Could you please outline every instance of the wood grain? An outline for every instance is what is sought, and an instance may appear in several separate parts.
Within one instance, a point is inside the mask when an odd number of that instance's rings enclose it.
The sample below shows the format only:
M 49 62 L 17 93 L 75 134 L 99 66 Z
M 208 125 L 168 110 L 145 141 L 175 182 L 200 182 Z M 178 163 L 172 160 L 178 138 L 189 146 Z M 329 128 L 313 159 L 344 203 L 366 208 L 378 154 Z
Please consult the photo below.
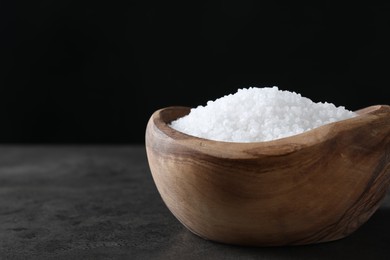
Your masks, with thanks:
M 390 105 L 376 105 L 357 111 L 359 116 L 349 119 L 325 125 L 301 134 L 273 141 L 253 143 L 235 143 L 214 141 L 190 136 L 172 129 L 168 124 L 173 120 L 189 113 L 190 107 L 170 107 L 158 110 L 151 117 L 147 126 L 145 139 L 148 160 L 154 181 L 159 192 L 166 205 L 176 218 L 192 232 L 206 239 L 231 244 L 259 246 L 271 246 L 309 244 L 335 240 L 348 236 L 366 222 L 377 209 L 390 186 Z

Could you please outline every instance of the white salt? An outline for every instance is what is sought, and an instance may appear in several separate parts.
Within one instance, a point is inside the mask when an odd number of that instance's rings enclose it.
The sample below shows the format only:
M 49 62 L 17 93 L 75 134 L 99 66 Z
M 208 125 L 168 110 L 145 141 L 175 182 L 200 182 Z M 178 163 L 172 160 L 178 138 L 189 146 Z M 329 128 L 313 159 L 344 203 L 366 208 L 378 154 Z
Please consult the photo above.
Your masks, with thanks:
M 218 141 L 239 142 L 250 142 L 269 141 L 298 134 L 329 123 L 355 117 L 355 113 L 346 109 L 342 106 L 337 107 L 333 104 L 325 102 L 315 102 L 294 92 L 279 90 L 278 87 L 271 87 L 259 88 L 251 87 L 249 88 L 238 89 L 236 93 L 227 95 L 212 101 L 208 101 L 206 106 L 201 106 L 191 109 L 189 114 L 172 122 L 170 126 L 177 130 L 190 135 Z

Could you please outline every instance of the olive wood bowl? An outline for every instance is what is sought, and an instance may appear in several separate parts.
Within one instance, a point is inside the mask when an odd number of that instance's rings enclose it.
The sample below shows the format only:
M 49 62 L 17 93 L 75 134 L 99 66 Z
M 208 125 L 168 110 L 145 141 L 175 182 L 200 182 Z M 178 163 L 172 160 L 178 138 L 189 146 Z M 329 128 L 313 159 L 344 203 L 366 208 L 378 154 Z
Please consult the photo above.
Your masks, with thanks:
M 146 130 L 145 142 L 148 161 L 155 184 L 164 202 L 171 212 L 188 230 L 205 239 L 230 244 L 256 246 L 302 245 L 336 240 L 348 236 L 366 222 L 379 207 L 390 186 L 390 105 L 375 105 L 356 111 L 359 116 L 328 124 L 300 134 L 272 141 L 247 143 L 221 142 L 191 136 L 175 130 L 169 126 L 170 122 L 191 112 L 189 107 L 167 107 L 154 112 L 150 118 Z

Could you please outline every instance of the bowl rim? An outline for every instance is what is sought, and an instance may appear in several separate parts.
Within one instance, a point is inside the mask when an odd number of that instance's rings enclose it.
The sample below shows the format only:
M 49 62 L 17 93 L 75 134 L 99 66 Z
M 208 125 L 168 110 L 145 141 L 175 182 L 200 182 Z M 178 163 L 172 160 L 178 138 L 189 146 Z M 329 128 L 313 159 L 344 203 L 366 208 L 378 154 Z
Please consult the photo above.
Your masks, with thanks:
M 150 118 L 147 128 L 149 128 L 151 124 L 159 130 L 159 132 L 171 141 L 191 149 L 200 151 L 214 156 L 236 158 L 237 156 L 242 157 L 256 157 L 260 155 L 276 156 L 288 154 L 326 141 L 332 138 L 341 132 L 347 131 L 367 125 L 377 120 L 381 120 L 385 117 L 390 117 L 390 106 L 386 105 L 374 105 L 354 111 L 358 115 L 351 118 L 337 121 L 320 126 L 298 134 L 273 140 L 256 142 L 239 142 L 219 141 L 190 135 L 177 130 L 170 126 L 171 122 L 190 113 L 191 108 L 184 106 L 170 106 L 156 110 Z M 176 113 L 179 116 L 172 116 Z

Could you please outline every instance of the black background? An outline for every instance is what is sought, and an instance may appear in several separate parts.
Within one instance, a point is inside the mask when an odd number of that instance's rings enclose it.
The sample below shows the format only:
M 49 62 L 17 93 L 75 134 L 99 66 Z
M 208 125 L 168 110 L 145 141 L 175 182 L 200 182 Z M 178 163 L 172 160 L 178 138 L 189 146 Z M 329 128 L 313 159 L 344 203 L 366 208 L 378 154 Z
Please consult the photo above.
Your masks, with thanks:
M 197 106 L 245 87 L 267 87 L 275 85 L 282 89 L 298 92 L 314 101 L 327 101 L 353 110 L 376 104 L 389 104 L 390 4 L 334 5 L 329 3 L 298 5 L 293 0 L 289 5 L 275 1 L 183 1 L 176 3 L 161 1 L 122 2 L 70 1 L 48 1 L 0 2 L 1 55 L 0 94 L 0 143 L 143 143 L 146 124 L 151 114 L 159 108 L 174 105 Z

